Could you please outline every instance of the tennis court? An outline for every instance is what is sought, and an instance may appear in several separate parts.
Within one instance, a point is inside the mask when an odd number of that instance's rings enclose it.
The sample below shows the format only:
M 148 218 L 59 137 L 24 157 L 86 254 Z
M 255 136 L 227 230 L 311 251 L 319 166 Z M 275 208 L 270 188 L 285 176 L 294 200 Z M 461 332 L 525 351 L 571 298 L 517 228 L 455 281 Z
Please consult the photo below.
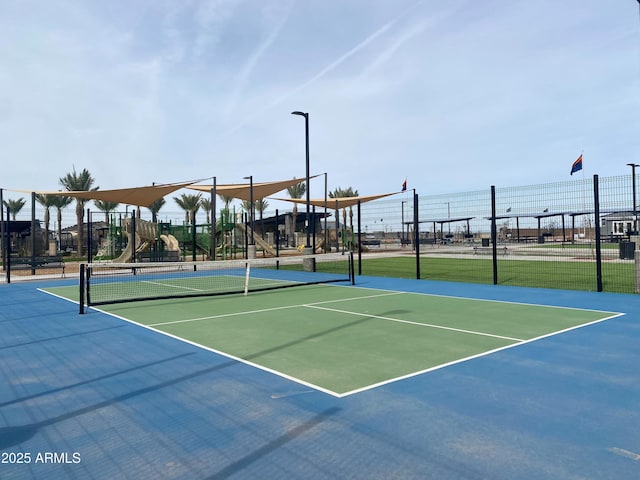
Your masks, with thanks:
M 90 293 L 98 296 L 101 283 L 124 283 L 117 303 L 92 306 L 78 315 L 78 279 L 26 282 L 0 286 L 0 376 L 0 454 L 0 477 L 13 479 L 150 478 L 174 479 L 269 478 L 436 478 L 440 479 L 521 478 L 634 479 L 638 477 L 640 452 L 640 382 L 636 367 L 640 362 L 640 300 L 637 296 L 409 280 L 358 276 L 355 284 L 329 276 L 329 283 L 218 296 L 202 296 L 130 301 L 138 282 L 148 283 L 144 274 L 120 271 L 118 282 L 109 276 L 94 278 Z M 282 276 L 299 283 L 309 272 L 285 269 L 256 272 L 260 282 Z M 173 272 L 162 284 L 198 290 L 210 287 L 188 285 Z
M 345 396 L 373 387 L 575 328 L 616 317 L 618 313 L 505 302 L 327 285 L 313 285 L 291 289 L 220 297 L 169 299 L 100 306 L 101 311 L 175 337 L 336 396 Z M 205 290 L 202 276 L 174 276 L 162 282 L 122 282 L 128 286 L 126 300 L 135 299 L 137 285 L 174 289 Z M 75 289 L 47 289 L 48 292 L 77 299 Z

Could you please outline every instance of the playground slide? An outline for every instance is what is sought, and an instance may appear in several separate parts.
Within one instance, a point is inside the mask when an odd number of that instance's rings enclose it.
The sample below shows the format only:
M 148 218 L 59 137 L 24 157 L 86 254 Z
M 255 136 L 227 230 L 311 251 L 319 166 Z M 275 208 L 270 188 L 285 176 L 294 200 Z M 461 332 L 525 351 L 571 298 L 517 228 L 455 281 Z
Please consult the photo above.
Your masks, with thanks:
M 132 253 L 132 244 L 130 234 L 129 236 L 129 240 L 126 247 L 120 256 L 112 260 L 113 263 L 127 263 L 131 261 Z M 136 236 L 136 242 L 137 246 L 136 251 L 140 245 L 140 239 Z
M 130 263 L 132 259 L 131 248 L 131 241 L 127 245 L 127 246 L 120 256 L 112 261 L 112 263 Z M 148 249 L 150 245 L 150 243 L 146 241 L 140 242 L 142 241 L 136 241 L 138 245 L 136 249 L 136 253 L 140 253 Z
M 151 222 L 138 219 L 137 223 L 135 243 L 135 252 L 140 253 L 156 242 L 157 226 Z M 130 220 L 126 219 L 124 225 L 124 229 L 127 234 L 128 240 L 127 245 L 120 256 L 112 260 L 113 263 L 127 263 L 132 261 L 133 247 L 131 239 L 130 224 Z M 174 235 L 161 235 L 160 238 L 164 243 L 168 251 L 180 252 L 179 242 Z
M 276 252 L 274 248 L 270 245 L 258 235 L 254 235 L 254 240 L 259 247 L 263 249 L 271 255 L 276 257 Z M 249 226 L 245 226 L 243 223 L 239 223 L 236 225 L 242 229 L 246 228 L 248 235 L 251 235 L 251 229 Z
M 135 240 L 135 252 L 139 253 L 147 249 L 149 245 L 155 242 L 157 229 L 156 225 L 150 222 L 138 219 Z M 133 250 L 131 230 L 130 232 L 131 222 L 128 217 L 124 222 L 124 230 L 127 234 L 128 240 L 127 245 L 120 256 L 111 261 L 114 263 L 128 263 L 132 261 Z
M 160 236 L 160 238 L 164 243 L 167 248 L 168 251 L 180 251 L 179 243 L 177 239 L 172 235 L 164 235 L 164 234 Z

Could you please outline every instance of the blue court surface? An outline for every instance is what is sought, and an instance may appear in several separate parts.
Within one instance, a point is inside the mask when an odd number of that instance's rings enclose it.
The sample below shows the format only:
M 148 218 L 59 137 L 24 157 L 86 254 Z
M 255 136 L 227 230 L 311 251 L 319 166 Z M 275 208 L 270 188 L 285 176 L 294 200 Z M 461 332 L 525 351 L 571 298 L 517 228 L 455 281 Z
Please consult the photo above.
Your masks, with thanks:
M 640 479 L 640 296 L 363 277 L 357 277 L 357 287 L 617 312 L 622 315 L 341 397 L 337 397 L 282 376 L 96 310 L 79 316 L 77 304 L 37 290 L 45 287 L 76 284 L 78 279 L 2 284 L 0 292 L 0 479 L 476 479 Z

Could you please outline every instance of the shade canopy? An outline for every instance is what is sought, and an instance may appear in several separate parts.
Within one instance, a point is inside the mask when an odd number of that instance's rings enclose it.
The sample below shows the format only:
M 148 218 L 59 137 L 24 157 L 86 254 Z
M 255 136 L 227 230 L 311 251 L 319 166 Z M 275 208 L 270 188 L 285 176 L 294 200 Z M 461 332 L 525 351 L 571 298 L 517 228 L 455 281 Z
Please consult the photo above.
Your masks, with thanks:
M 251 185 L 250 183 L 244 184 L 228 184 L 216 185 L 215 190 L 215 194 L 247 201 L 251 201 L 251 188 L 253 188 L 253 200 L 261 199 L 300 183 L 304 183 L 306 179 L 294 178 L 289 180 L 270 182 L 255 182 Z M 191 185 L 186 188 L 203 192 L 209 192 L 213 189 L 213 185 Z M 311 177 L 309 178 L 314 178 L 318 175 Z
M 35 192 L 39 194 L 64 196 L 87 200 L 97 200 L 143 207 L 148 207 L 158 200 L 171 193 L 201 180 L 187 182 L 155 185 L 129 188 L 108 190 L 78 191 L 41 191 Z
M 326 203 L 327 208 L 336 209 L 344 208 L 355 205 L 359 202 L 363 203 L 389 196 L 398 194 L 402 192 L 393 192 L 391 193 L 387 193 L 374 195 L 349 197 L 327 198 Z M 320 199 L 311 199 L 309 203 L 313 206 L 320 207 L 325 207 L 325 198 Z M 273 200 L 287 201 L 300 204 L 306 204 L 306 199 L 276 198 Z

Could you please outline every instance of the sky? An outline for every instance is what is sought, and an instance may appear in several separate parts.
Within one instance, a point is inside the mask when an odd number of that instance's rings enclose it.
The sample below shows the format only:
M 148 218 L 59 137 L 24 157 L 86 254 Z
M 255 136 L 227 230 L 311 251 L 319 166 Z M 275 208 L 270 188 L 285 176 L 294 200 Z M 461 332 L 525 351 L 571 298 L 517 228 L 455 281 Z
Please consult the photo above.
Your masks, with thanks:
M 483 0 L 135 0 L 1 0 L 0 7 L 0 139 L 3 170 L 0 189 L 60 190 L 58 179 L 74 169 L 88 169 L 101 190 L 216 177 L 217 184 L 243 183 L 250 174 L 255 182 L 305 177 L 305 121 L 291 111 L 309 112 L 310 174 L 327 174 L 328 190 L 351 187 L 363 195 L 399 191 L 404 180 L 422 196 L 570 180 L 571 163 L 582 153 L 585 176 L 629 175 L 627 163 L 640 161 L 640 3 L 636 0 Z M 311 198 L 324 196 L 324 178 L 311 182 Z M 5 191 L 5 199 L 21 195 Z

